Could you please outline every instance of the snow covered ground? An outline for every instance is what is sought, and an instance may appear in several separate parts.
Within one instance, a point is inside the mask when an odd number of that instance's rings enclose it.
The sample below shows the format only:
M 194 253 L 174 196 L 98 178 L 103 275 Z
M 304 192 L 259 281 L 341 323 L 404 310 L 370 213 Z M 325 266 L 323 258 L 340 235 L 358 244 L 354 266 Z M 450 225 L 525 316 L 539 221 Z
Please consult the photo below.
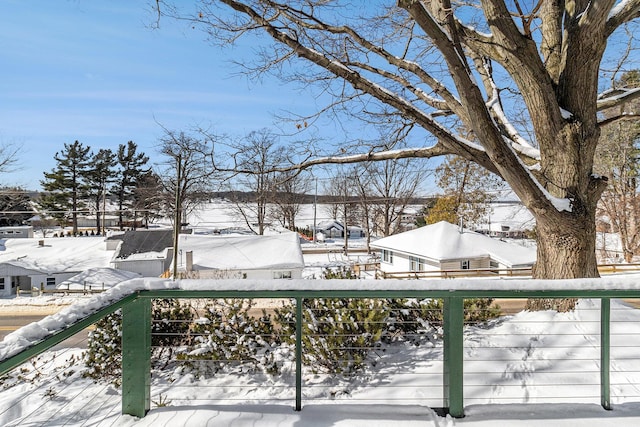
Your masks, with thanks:
M 152 378 L 152 409 L 144 419 L 120 415 L 121 390 L 110 384 L 96 384 L 82 376 L 81 350 L 73 348 L 49 352 L 24 365 L 2 380 L 0 396 L 0 426 L 202 426 L 206 425 L 351 426 L 506 426 L 574 426 L 581 422 L 591 426 L 640 425 L 640 311 L 620 301 L 612 302 L 612 352 L 611 375 L 613 411 L 606 411 L 599 406 L 599 301 L 582 300 L 574 313 L 524 312 L 494 320 L 488 325 L 467 328 L 465 332 L 465 419 L 442 418 L 429 408 L 441 405 L 442 342 L 425 342 L 419 346 L 402 343 L 387 343 L 370 362 L 366 371 L 352 380 L 306 371 L 303 380 L 303 410 L 294 412 L 293 366 L 286 367 L 275 377 L 260 373 L 235 372 L 202 379 L 176 368 L 161 372 Z M 48 328 L 57 329 L 76 316 L 136 289 L 175 287 L 171 281 L 135 279 L 125 285 L 88 299 L 84 298 L 41 323 L 15 335 L 35 339 Z M 501 283 L 477 281 L 455 282 L 467 289 L 506 286 L 545 288 L 545 282 L 521 280 Z M 286 288 L 339 288 L 340 282 L 292 281 Z M 593 289 L 610 286 L 614 279 L 567 282 L 568 287 Z M 225 285 L 230 288 L 254 289 L 265 283 L 239 281 Z M 212 284 L 184 281 L 176 286 L 189 289 L 206 288 Z M 354 287 L 360 289 L 380 287 L 382 282 L 354 281 Z M 618 287 L 635 288 L 636 279 L 615 280 Z M 0 353 L 21 342 L 17 338 L 0 344 Z M 415 288 L 417 281 L 398 281 L 393 284 L 408 289 Z M 429 286 L 447 288 L 448 281 L 433 281 Z M 286 350 L 281 356 L 293 360 Z

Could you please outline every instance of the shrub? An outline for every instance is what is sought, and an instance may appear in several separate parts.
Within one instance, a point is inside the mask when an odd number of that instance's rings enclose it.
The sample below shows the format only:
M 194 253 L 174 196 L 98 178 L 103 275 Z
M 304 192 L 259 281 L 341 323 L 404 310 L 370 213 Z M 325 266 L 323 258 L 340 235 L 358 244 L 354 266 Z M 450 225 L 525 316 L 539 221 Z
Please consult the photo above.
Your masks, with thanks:
M 424 299 L 420 300 L 408 299 L 390 299 L 387 304 L 388 309 L 400 313 L 399 318 L 409 331 L 416 323 L 424 325 L 425 321 L 434 326 L 441 327 L 443 320 L 443 299 Z M 500 316 L 501 312 L 499 305 L 493 305 L 493 298 L 472 298 L 470 299 L 464 299 L 463 307 L 464 311 L 464 322 L 468 324 L 485 322 Z M 412 322 L 413 319 L 417 320 Z
M 358 279 L 358 278 L 351 269 L 350 267 L 344 266 L 337 266 L 339 267 L 325 268 L 322 274 L 322 279 Z
M 122 318 L 121 311 L 119 310 L 97 322 L 95 330 L 91 331 L 88 336 L 87 350 L 84 354 L 86 370 L 82 376 L 91 378 L 97 381 L 108 381 L 113 383 L 114 385 L 119 386 L 121 381 L 122 351 L 121 341 L 122 331 Z
M 402 340 L 418 345 L 425 338 L 430 341 L 434 341 L 441 336 L 442 316 L 442 300 L 432 299 L 389 299 L 385 301 L 385 308 L 388 314 L 387 321 L 387 326 L 383 339 L 386 342 Z
M 303 300 L 303 362 L 312 367 L 314 371 L 325 371 L 346 374 L 352 374 L 362 369 L 370 350 L 378 346 L 385 327 L 386 316 L 382 300 L 345 298 L 343 299 L 321 299 Z M 292 344 L 295 338 L 295 308 L 285 308 L 276 311 L 276 319 L 283 329 L 283 334 Z
M 159 360 L 166 359 L 170 359 L 176 347 L 189 345 L 191 342 L 191 337 L 189 333 L 191 323 L 194 317 L 194 312 L 190 305 L 175 299 L 159 299 L 153 301 L 152 309 L 151 340 L 154 356 Z
M 211 370 L 215 373 L 222 369 L 232 369 L 236 367 L 253 371 L 259 370 L 269 373 L 278 373 L 281 365 L 275 353 L 282 343 L 270 316 L 266 314 L 264 310 L 259 318 L 250 315 L 249 312 L 253 305 L 253 300 L 231 299 L 220 300 L 217 305 L 206 305 L 204 316 L 196 320 L 192 330 L 194 335 L 194 345 L 192 350 L 177 357 L 181 360 L 200 361 L 191 365 L 204 374 Z
M 152 344 L 157 363 L 168 363 L 175 358 L 203 375 L 214 374 L 223 369 L 229 371 L 237 369 L 274 374 L 281 372 L 284 359 L 291 360 L 291 356 L 281 357 L 280 353 L 289 353 L 295 342 L 295 306 L 289 305 L 276 310 L 274 319 L 264 311 L 257 317 L 250 315 L 253 300 L 227 299 L 207 304 L 203 316 L 196 319 L 192 307 L 173 299 L 153 301 Z M 311 367 L 314 372 L 328 372 L 350 375 L 364 369 L 371 351 L 385 342 L 404 341 L 417 345 L 426 340 L 432 342 L 440 338 L 442 331 L 442 311 L 443 303 L 441 299 L 367 299 L 355 298 L 319 299 L 303 299 L 303 363 Z M 90 332 L 85 361 L 87 368 L 85 376 L 99 380 L 107 380 L 119 385 L 121 373 L 121 313 L 116 312 L 97 323 L 95 331 Z M 465 323 L 482 323 L 500 315 L 500 308 L 492 305 L 493 299 L 464 299 Z
M 89 333 L 87 345 L 87 350 L 84 354 L 84 361 L 87 368 L 83 376 L 99 381 L 111 381 L 116 387 L 120 385 L 122 370 L 122 318 L 121 309 L 97 322 L 95 330 Z M 177 300 L 155 300 L 152 307 L 153 318 L 158 320 L 153 322 L 151 326 L 152 334 L 152 345 L 159 363 L 166 364 L 172 353 L 172 346 L 185 344 L 188 340 L 188 331 L 190 322 L 193 318 L 193 313 L 190 307 Z

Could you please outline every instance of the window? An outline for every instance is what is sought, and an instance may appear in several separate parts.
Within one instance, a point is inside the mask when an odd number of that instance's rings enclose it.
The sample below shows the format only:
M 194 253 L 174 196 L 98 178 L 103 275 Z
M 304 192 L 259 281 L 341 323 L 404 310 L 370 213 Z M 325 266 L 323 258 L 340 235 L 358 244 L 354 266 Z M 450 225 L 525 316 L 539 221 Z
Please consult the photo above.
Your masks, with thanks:
M 425 260 L 421 258 L 410 256 L 409 259 L 410 267 L 410 271 L 424 271 L 424 268 Z
M 276 279 L 291 279 L 292 277 L 292 272 L 290 271 L 274 271 L 273 274 L 273 278 Z
M 462 260 L 460 265 L 462 270 L 466 270 L 470 269 L 470 260 Z
M 47 287 L 51 287 L 56 285 L 56 282 L 55 277 L 47 277 L 46 280 L 46 285 Z
M 5 288 L 5 281 L 4 277 L 2 278 L 0 278 L 0 290 L 4 290 Z
M 382 261 L 386 263 L 393 263 L 393 252 L 388 250 L 384 250 L 383 248 L 382 253 Z

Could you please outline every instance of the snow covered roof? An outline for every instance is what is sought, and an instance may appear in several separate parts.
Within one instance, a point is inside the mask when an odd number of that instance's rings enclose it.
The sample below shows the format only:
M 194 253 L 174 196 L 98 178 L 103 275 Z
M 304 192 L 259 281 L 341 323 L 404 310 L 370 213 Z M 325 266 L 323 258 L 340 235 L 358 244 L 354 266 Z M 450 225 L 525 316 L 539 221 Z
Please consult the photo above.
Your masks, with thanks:
M 488 256 L 508 266 L 531 265 L 535 262 L 536 255 L 533 249 L 500 241 L 479 233 L 473 232 L 465 229 L 461 232 L 459 227 L 444 221 L 394 235 L 372 242 L 372 247 L 400 252 L 424 258 L 440 261 L 480 258 Z
M 343 224 L 335 220 L 330 220 L 328 221 L 324 221 L 320 222 L 316 225 L 317 230 L 328 230 L 332 228 L 334 228 L 338 230 L 342 230 L 344 229 Z
M 122 242 L 117 257 L 123 259 L 131 259 L 131 255 L 142 254 L 153 252 L 160 253 L 165 253 L 166 248 L 173 246 L 173 229 L 147 230 L 137 230 L 127 231 L 123 234 L 115 234 L 109 237 L 108 240 L 121 240 Z
M 500 231 L 502 225 L 508 226 L 513 230 L 529 230 L 535 227 L 535 220 L 529 210 L 518 201 L 510 202 L 491 203 L 491 211 L 489 225 L 483 224 L 478 224 L 476 228 Z
M 114 286 L 121 282 L 131 279 L 141 277 L 141 275 L 137 273 L 111 268 L 101 268 L 91 268 L 76 275 L 68 279 L 57 285 L 57 287 L 67 289 L 68 287 L 72 289 L 78 288 L 82 289 L 85 285 L 90 287 L 103 286 L 109 288 Z
M 286 232 L 281 234 L 260 236 L 256 235 L 223 235 L 219 236 L 201 235 L 180 235 L 179 248 L 182 252 L 193 251 L 193 270 L 215 269 L 228 270 L 276 268 L 304 268 L 304 261 L 298 235 L 292 232 Z
M 104 238 L 100 237 L 82 236 L 84 237 L 61 237 L 44 239 L 40 238 L 21 238 L 0 240 L 0 263 L 11 262 L 24 268 L 49 273 L 82 271 L 94 267 L 108 267 L 113 255 L 112 251 L 105 251 Z M 42 240 L 44 245 L 39 245 Z

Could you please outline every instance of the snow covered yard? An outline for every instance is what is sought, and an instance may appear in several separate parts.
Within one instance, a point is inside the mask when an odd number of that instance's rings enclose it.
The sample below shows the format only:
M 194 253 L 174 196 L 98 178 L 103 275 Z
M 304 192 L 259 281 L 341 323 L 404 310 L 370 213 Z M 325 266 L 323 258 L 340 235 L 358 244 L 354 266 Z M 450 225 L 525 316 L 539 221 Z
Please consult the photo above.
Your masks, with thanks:
M 151 391 L 152 409 L 143 420 L 121 415 L 121 390 L 108 383 L 98 384 L 82 376 L 81 350 L 71 348 L 46 353 L 17 369 L 3 379 L 0 395 L 0 424 L 7 426 L 67 425 L 72 426 L 184 426 L 217 425 L 342 426 L 387 426 L 391 424 L 406 426 L 573 426 L 581 422 L 591 426 L 638 425 L 640 417 L 640 311 L 617 301 L 612 302 L 611 388 L 614 411 L 606 411 L 599 406 L 599 300 L 582 300 L 573 313 L 523 312 L 465 329 L 465 419 L 441 418 L 431 408 L 442 406 L 442 341 L 424 341 L 418 346 L 406 342 L 386 344 L 371 355 L 365 372 L 351 378 L 315 373 L 307 367 L 303 380 L 303 408 L 301 412 L 293 412 L 294 395 L 292 355 L 285 350 L 279 356 L 288 361 L 279 376 L 239 371 L 205 378 L 177 368 L 154 372 Z

